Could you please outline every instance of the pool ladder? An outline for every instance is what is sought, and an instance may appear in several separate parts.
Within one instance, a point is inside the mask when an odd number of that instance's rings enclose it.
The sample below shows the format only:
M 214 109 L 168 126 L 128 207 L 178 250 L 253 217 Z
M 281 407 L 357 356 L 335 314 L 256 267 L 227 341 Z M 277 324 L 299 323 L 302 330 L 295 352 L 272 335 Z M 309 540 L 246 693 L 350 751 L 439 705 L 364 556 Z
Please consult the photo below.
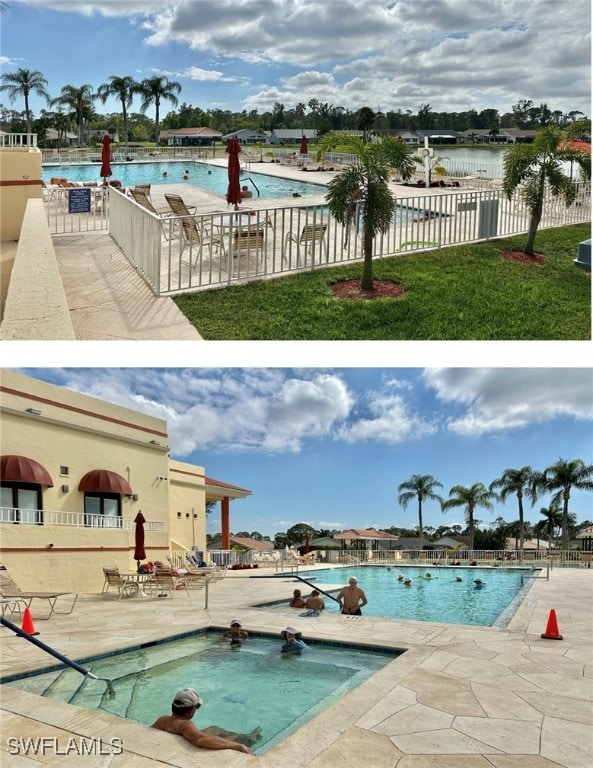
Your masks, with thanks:
M 532 567 L 528 574 L 521 573 L 521 584 L 523 585 L 525 579 L 545 579 L 549 582 L 550 567 L 550 563 L 545 563 L 537 567 L 533 566 Z M 540 575 L 541 576 L 535 576 L 534 574 L 536 570 L 541 570 L 544 566 L 546 569 L 546 573 L 545 577 Z

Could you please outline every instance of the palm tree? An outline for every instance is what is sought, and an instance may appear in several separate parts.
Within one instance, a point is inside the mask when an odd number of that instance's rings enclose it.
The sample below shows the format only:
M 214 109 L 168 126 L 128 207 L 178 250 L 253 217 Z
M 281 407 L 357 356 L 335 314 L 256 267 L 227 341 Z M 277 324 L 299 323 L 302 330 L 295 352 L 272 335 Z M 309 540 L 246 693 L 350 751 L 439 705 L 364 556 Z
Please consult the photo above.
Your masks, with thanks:
M 544 199 L 547 186 L 554 197 L 562 196 L 567 207 L 574 201 L 576 194 L 576 187 L 569 176 L 563 172 L 562 163 L 566 161 L 577 164 L 581 168 L 584 178 L 589 179 L 591 175 L 590 156 L 578 149 L 572 148 L 567 141 L 567 133 L 555 126 L 547 126 L 538 132 L 532 144 L 516 144 L 505 153 L 503 190 L 509 200 L 517 188 L 522 185 L 522 197 L 530 214 L 527 242 L 523 252 L 533 256 L 535 239 L 542 216 Z
M 78 127 L 78 140 L 81 147 L 84 145 L 84 122 L 94 113 L 93 102 L 97 97 L 93 92 L 92 85 L 86 84 L 79 87 L 68 85 L 64 86 L 61 90 L 61 95 L 53 100 L 52 104 L 67 106 L 71 109 L 75 117 Z
M 593 491 L 593 465 L 586 465 L 581 459 L 567 460 L 560 458 L 555 464 L 545 469 L 543 473 L 536 478 L 536 486 L 548 491 L 557 491 L 550 502 L 554 504 L 562 502 L 562 549 L 567 551 L 569 540 L 569 513 L 568 509 L 571 490 L 574 488 L 580 490 Z
M 544 516 L 545 519 L 540 521 L 535 525 L 537 529 L 543 528 L 546 531 L 548 539 L 548 551 L 551 552 L 552 543 L 554 536 L 554 531 L 556 528 L 560 529 L 562 524 L 562 512 L 559 501 L 550 503 L 549 507 L 542 507 L 540 510 L 540 514 Z
M 488 490 L 483 483 L 475 483 L 471 487 L 467 487 L 460 485 L 453 486 L 449 492 L 450 498 L 443 503 L 442 507 L 443 511 L 456 507 L 465 507 L 465 514 L 468 525 L 470 541 L 469 549 L 473 551 L 474 539 L 474 512 L 476 508 L 481 507 L 490 510 L 494 508 L 491 500 L 496 498 L 496 494 Z
M 418 499 L 419 538 L 420 536 L 420 550 L 423 551 L 423 532 L 422 509 L 422 502 L 426 499 L 438 501 L 442 506 L 443 502 L 442 497 L 433 492 L 437 487 L 442 489 L 443 485 L 430 475 L 413 475 L 410 479 L 398 486 L 398 502 L 406 509 L 409 502 L 414 499 Z
M 108 97 L 114 97 L 118 98 L 121 104 L 122 108 L 124 140 L 125 144 L 125 154 L 128 155 L 128 120 L 127 109 L 131 107 L 134 94 L 138 93 L 139 83 L 129 76 L 119 77 L 113 75 L 109 77 L 109 82 L 100 85 L 97 91 L 98 96 L 104 105 Z
M 528 466 L 525 466 L 520 469 L 505 469 L 500 478 L 496 479 L 490 484 L 489 489 L 492 492 L 499 488 L 498 498 L 504 503 L 511 494 L 516 495 L 518 501 L 519 519 L 519 549 L 523 550 L 524 542 L 524 530 L 525 526 L 524 521 L 523 498 L 526 495 L 534 505 L 537 499 L 537 493 L 532 481 L 534 476 L 532 468 Z
M 344 226 L 349 225 L 357 205 L 360 206 L 363 231 L 363 251 L 364 261 L 360 288 L 364 291 L 373 291 L 373 242 L 376 235 L 387 230 L 392 221 L 395 199 L 388 186 L 390 173 L 395 169 L 404 180 L 411 177 L 414 164 L 410 157 L 411 151 L 403 142 L 390 136 L 383 136 L 377 143 L 367 144 L 359 137 L 340 132 L 324 134 L 319 144 L 317 158 L 320 162 L 324 155 L 339 145 L 343 151 L 353 154 L 356 158 L 355 162 L 336 175 L 329 183 L 326 198 L 330 212 L 335 219 Z
M 155 117 L 155 141 L 157 147 L 159 143 L 160 121 L 160 105 L 162 100 L 166 99 L 175 107 L 179 103 L 176 94 L 181 93 L 181 84 L 175 81 L 171 81 L 165 76 L 156 76 L 143 80 L 139 85 L 138 92 L 142 98 L 142 102 L 140 108 L 144 114 L 150 105 L 154 103 L 156 112 Z
M 32 116 L 29 104 L 29 96 L 32 92 L 44 98 L 50 104 L 51 99 L 46 89 L 48 83 L 39 70 L 19 69 L 15 72 L 1 74 L 3 83 L 0 87 L 0 91 L 7 91 L 11 102 L 20 96 L 24 97 L 25 110 L 27 125 L 27 133 L 31 134 L 32 120 Z

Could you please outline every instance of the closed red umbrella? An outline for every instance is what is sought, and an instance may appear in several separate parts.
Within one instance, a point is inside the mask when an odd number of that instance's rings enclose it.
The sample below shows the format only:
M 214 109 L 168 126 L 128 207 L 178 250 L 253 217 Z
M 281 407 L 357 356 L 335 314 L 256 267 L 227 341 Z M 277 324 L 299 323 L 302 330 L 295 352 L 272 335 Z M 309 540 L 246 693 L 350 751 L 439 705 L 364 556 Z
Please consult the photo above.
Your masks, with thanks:
M 300 154 L 303 155 L 307 155 L 308 153 L 308 144 L 307 137 L 303 134 L 301 138 L 300 147 Z
M 236 211 L 242 200 L 240 181 L 240 169 L 239 154 L 241 150 L 237 137 L 233 136 L 228 143 L 225 150 L 228 154 L 228 176 L 229 182 L 226 197 L 227 203 L 234 204 Z
M 111 140 L 109 135 L 105 134 L 102 139 L 101 166 L 100 176 L 101 176 L 106 184 L 107 178 L 112 175 L 111 162 L 111 152 L 110 148 Z
M 144 546 L 145 535 L 144 528 L 144 524 L 146 521 L 142 513 L 139 511 L 134 520 L 136 525 L 135 532 L 135 545 L 134 558 L 137 562 L 137 567 L 140 567 L 140 561 L 146 559 L 146 554 Z

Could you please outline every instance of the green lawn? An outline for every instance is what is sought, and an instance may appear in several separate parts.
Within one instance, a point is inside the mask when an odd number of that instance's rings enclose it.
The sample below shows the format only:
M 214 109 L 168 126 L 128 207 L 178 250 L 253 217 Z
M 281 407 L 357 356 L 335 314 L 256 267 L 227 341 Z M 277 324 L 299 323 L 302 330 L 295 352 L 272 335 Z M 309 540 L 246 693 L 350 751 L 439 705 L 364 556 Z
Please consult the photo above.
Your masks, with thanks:
M 404 299 L 339 301 L 334 298 L 328 285 L 338 279 L 359 277 L 361 264 L 334 268 L 241 286 L 176 297 L 175 302 L 205 339 L 228 340 L 356 340 L 379 339 L 394 340 L 591 340 L 591 275 L 573 265 L 579 242 L 590 237 L 590 225 L 576 225 L 538 232 L 535 249 L 544 255 L 545 263 L 541 266 L 510 263 L 500 257 L 500 250 L 521 250 L 527 238 L 523 235 L 477 244 L 445 248 L 420 254 L 400 255 L 376 261 L 374 277 L 399 281 L 408 292 Z

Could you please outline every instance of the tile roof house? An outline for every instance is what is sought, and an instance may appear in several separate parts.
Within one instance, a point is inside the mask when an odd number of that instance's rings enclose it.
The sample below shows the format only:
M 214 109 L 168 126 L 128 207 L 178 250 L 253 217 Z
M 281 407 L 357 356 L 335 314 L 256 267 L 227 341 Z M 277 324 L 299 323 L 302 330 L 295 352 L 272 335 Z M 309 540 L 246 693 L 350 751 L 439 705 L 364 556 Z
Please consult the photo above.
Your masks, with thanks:
M 164 142 L 169 146 L 210 146 L 214 141 L 222 139 L 222 132 L 206 127 L 198 127 L 196 128 L 187 128 L 164 130 L 159 132 L 159 142 Z

